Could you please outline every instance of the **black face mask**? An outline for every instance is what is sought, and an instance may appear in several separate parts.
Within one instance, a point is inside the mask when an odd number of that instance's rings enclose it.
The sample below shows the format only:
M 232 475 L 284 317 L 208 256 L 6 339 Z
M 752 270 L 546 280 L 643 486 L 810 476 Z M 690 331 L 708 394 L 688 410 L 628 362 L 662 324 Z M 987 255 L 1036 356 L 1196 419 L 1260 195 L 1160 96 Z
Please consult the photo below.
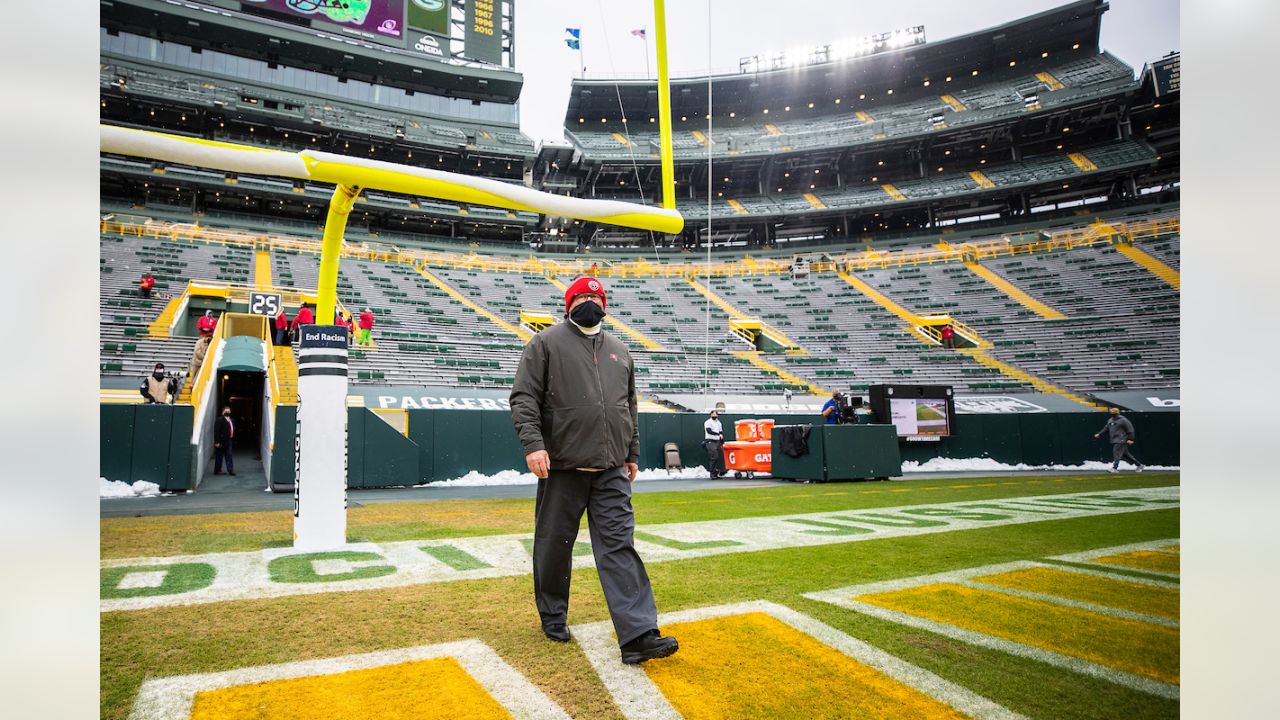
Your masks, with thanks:
M 598 325 L 607 313 L 600 306 L 593 302 L 587 301 L 572 309 L 570 313 L 570 319 L 579 326 L 589 328 Z
M 157 370 L 153 372 L 153 377 L 159 380 L 163 379 L 165 376 L 164 370 Z

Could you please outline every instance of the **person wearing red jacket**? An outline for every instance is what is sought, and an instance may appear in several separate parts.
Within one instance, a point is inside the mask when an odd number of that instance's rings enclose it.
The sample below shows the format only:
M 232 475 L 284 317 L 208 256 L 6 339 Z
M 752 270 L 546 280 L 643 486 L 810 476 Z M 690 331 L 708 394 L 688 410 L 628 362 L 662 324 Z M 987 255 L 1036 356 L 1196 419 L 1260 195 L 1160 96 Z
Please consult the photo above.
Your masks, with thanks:
M 304 325 L 311 325 L 315 324 L 315 319 L 314 312 L 309 305 L 304 304 L 300 309 L 292 322 L 291 327 L 295 340 L 299 339 L 300 328 Z
M 203 316 L 198 320 L 196 325 L 199 337 L 193 349 L 193 353 L 189 368 L 189 376 L 194 379 L 199 372 L 211 344 L 213 335 L 217 324 L 217 319 L 213 314 L 213 310 L 206 310 Z
M 949 349 L 954 348 L 954 330 L 950 324 L 947 324 L 942 326 L 940 333 L 944 346 Z
M 281 346 L 288 344 L 289 318 L 282 307 L 274 322 L 274 345 Z
M 150 272 L 146 272 L 139 282 L 139 291 L 142 298 L 150 298 L 155 284 L 155 279 Z
M 351 341 L 356 339 L 356 325 L 351 323 L 351 313 L 341 310 L 334 310 L 333 317 L 333 324 L 338 325 L 339 328 L 347 328 L 347 347 L 351 347 Z
M 358 326 L 360 330 L 358 344 L 363 345 L 371 345 L 371 331 L 374 324 L 374 316 L 371 309 L 367 309 L 360 314 Z
M 214 315 L 212 310 L 206 310 L 203 316 L 197 322 L 197 329 L 199 336 L 211 338 L 216 328 L 218 320 Z

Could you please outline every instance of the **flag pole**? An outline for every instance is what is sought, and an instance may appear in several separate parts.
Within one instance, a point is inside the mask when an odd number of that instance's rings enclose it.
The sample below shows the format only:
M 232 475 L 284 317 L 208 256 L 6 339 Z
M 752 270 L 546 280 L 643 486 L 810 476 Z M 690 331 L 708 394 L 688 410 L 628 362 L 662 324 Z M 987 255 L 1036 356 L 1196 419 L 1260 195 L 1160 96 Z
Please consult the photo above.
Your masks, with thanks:
M 646 80 L 651 76 L 649 50 L 649 46 L 646 35 L 642 35 L 646 65 Z

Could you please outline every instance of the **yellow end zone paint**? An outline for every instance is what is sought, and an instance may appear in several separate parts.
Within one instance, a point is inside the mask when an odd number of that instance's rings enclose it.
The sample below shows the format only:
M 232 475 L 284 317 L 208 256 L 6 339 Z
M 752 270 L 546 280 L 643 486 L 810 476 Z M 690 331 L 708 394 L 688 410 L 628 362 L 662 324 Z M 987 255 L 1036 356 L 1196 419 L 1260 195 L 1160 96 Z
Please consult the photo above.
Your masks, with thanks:
M 855 600 L 1085 660 L 1175 685 L 1179 682 L 1179 632 L 1175 629 L 1103 615 L 1075 608 L 947 583 L 940 583 L 860 596 Z
M 1089 562 L 1099 563 L 1141 570 L 1146 570 L 1178 575 L 1180 558 L 1176 555 L 1156 551 L 1141 550 L 1095 558 Z
M 324 675 L 283 679 L 197 692 L 190 718 L 194 720 L 265 720 L 306 717 L 310 720 L 337 720 L 356 717 L 441 719 L 504 719 L 513 717 L 453 658 L 440 658 Z
M 1095 575 L 1052 568 L 1031 568 L 994 575 L 975 577 L 974 580 L 987 584 L 1039 593 L 1111 608 L 1115 608 L 1173 620 L 1179 620 L 1180 603 L 1179 592 L 1172 588 L 1165 588 L 1118 579 L 1106 578 Z
M 664 631 L 681 639 L 681 651 L 671 658 L 644 664 L 643 670 L 676 710 L 688 720 L 711 718 L 781 717 L 830 718 L 872 717 L 890 720 L 897 718 L 961 718 L 965 715 L 761 612 L 743 614 L 664 626 Z M 779 681 L 790 677 L 803 682 Z M 748 658 L 768 658 L 759 662 Z

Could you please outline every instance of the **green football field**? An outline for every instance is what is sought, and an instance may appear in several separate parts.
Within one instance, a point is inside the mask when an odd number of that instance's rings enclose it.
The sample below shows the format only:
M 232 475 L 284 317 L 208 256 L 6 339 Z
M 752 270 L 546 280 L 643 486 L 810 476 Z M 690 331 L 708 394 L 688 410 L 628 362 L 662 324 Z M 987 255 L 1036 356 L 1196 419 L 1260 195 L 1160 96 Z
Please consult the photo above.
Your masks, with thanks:
M 460 500 L 366 505 L 349 511 L 349 547 L 338 553 L 292 554 L 290 512 L 262 512 L 101 520 L 101 713 L 108 718 L 566 717 L 583 718 L 844 717 L 1173 718 L 1179 710 L 1179 475 L 1150 473 L 1138 475 L 1047 475 L 781 486 L 634 495 L 637 547 L 647 563 L 664 631 L 681 639 L 680 653 L 636 668 L 621 666 L 584 531 L 577 546 L 569 622 L 576 641 L 551 644 L 539 632 L 529 566 L 533 500 Z

